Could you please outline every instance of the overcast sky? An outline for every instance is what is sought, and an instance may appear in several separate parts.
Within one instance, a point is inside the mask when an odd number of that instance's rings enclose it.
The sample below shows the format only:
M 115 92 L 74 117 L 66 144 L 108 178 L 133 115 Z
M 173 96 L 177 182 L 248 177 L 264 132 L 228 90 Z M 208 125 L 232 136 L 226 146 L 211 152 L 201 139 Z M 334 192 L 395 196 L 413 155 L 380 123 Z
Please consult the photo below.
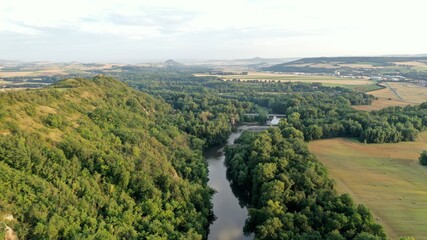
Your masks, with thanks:
M 144 60 L 163 59 L 225 59 L 261 57 L 289 57 L 412 54 L 427 53 L 427 32 L 425 28 L 427 21 L 427 1 L 423 0 L 245 0 L 158 0 L 152 1 L 134 0 L 2 0 L 0 4 L 0 59 L 28 60 L 75 61 L 127 61 L 131 62 Z

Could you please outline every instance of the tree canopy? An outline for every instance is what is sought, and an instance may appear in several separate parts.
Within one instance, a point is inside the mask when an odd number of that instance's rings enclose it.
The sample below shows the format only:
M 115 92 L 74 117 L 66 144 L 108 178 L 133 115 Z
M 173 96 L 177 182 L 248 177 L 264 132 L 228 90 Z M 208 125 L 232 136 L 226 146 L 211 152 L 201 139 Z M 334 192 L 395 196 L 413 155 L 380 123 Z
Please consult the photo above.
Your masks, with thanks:
M 0 98 L 1 109 L 0 120 L 0 212 L 12 213 L 17 220 L 12 226 L 21 239 L 201 239 L 207 235 L 207 230 L 213 216 L 211 198 L 213 190 L 207 187 L 207 168 L 201 152 L 201 146 L 197 139 L 182 132 L 173 123 L 174 116 L 169 105 L 146 94 L 135 90 L 118 81 L 104 77 L 96 77 L 92 79 L 67 79 L 44 89 L 1 93 Z
M 296 134 L 297 130 L 286 126 L 282 131 L 277 128 L 271 128 L 260 133 L 244 132 L 235 144 L 226 148 L 226 163 L 228 167 L 228 173 L 234 184 L 238 186 L 244 193 L 249 201 L 244 203 L 249 207 L 249 218 L 246 223 L 245 232 L 255 232 L 256 239 L 361 239 L 387 239 L 382 227 L 374 221 L 372 214 L 364 205 L 355 205 L 348 194 L 339 195 L 335 190 L 333 181 L 329 179 L 326 169 L 308 149 L 300 134 Z

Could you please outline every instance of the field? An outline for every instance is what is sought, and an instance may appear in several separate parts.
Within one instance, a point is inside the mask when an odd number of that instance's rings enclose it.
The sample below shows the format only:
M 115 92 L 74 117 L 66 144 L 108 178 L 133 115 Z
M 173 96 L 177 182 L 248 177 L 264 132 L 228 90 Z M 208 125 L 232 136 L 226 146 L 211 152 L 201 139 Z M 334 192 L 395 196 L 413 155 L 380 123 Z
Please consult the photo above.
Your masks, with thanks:
M 198 74 L 195 76 L 216 76 L 225 80 L 230 80 L 237 79 L 241 81 L 249 81 L 254 80 L 265 81 L 269 81 L 294 82 L 321 83 L 326 86 L 339 86 L 348 87 L 354 89 L 369 89 L 367 90 L 377 89 L 375 82 L 367 79 L 359 78 L 361 79 L 345 78 L 337 77 L 333 76 L 315 75 L 306 75 L 288 74 L 257 72 L 250 72 L 246 75 L 218 75 Z
M 362 203 L 371 209 L 378 221 L 384 226 L 387 233 L 391 239 L 397 239 L 401 236 L 412 236 L 419 240 L 427 239 L 427 167 L 421 166 L 418 162 L 419 153 L 427 148 L 427 130 L 419 136 L 416 142 L 408 142 L 393 144 L 363 144 L 350 139 L 339 138 L 315 141 L 309 144 L 310 151 L 316 155 L 328 169 L 330 176 L 336 181 L 338 191 L 342 193 L 349 193 L 357 203 Z
M 405 101 L 411 104 L 418 104 L 427 101 L 427 88 L 412 84 L 402 83 L 389 83 L 389 86 L 395 89 L 404 100 Z
M 65 64 L 55 63 L 51 63 L 47 62 L 45 63 L 34 64 L 28 65 L 23 64 L 15 70 L 11 71 L 5 71 L 3 66 L 0 66 L 0 78 L 19 77 L 30 77 L 43 76 L 66 75 L 72 73 L 83 73 L 89 70 L 106 70 L 110 69 L 115 65 L 119 66 L 119 64 L 111 65 L 113 64 L 101 64 L 87 65 L 76 63 Z
M 427 88 L 413 84 L 397 82 L 387 83 L 384 85 L 386 88 L 379 90 L 368 92 L 379 99 L 373 101 L 372 105 L 355 106 L 356 109 L 361 110 L 369 111 L 374 110 L 378 110 L 386 107 L 393 106 L 402 106 L 419 104 L 427 101 Z
M 347 63 L 340 61 L 325 61 L 325 60 L 313 62 L 297 63 L 293 64 L 291 63 L 287 66 L 302 67 L 318 68 L 335 69 L 343 68 L 360 69 L 375 69 L 380 70 L 382 69 L 389 72 L 394 70 L 407 71 L 413 70 L 420 71 L 427 71 L 427 63 L 423 61 L 416 60 L 408 61 L 398 61 L 390 62 L 385 60 L 381 62 L 370 62 L 366 59 L 367 62 L 359 61 L 355 61 L 351 63 Z
M 67 64 L 57 63 L 42 62 L 40 63 L 22 63 L 16 66 L 9 66 L 9 70 L 4 66 L 0 66 L 0 92 L 12 90 L 17 90 L 28 89 L 22 86 L 27 84 L 44 85 L 48 85 L 48 83 L 41 82 L 43 76 L 55 76 L 73 74 L 85 74 L 92 70 L 107 70 L 111 69 L 115 66 L 120 66 L 122 65 L 102 64 L 89 64 L 71 63 Z M 20 77 L 22 81 L 17 81 L 9 80 L 9 78 L 13 78 L 16 77 Z
M 424 62 L 415 61 L 411 61 L 409 62 L 395 62 L 396 65 L 402 66 L 409 67 L 415 70 L 420 71 L 427 71 L 427 64 Z

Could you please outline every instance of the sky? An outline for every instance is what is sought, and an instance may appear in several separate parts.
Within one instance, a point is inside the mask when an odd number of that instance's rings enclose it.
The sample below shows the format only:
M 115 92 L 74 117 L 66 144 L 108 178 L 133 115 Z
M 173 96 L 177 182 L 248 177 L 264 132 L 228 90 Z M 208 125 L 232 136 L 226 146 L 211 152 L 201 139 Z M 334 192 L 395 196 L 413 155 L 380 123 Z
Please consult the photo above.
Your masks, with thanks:
M 4 0 L 0 2 L 0 59 L 7 60 L 36 61 L 124 62 L 140 62 L 145 60 L 178 59 L 236 59 L 257 57 L 280 58 L 331 56 L 361 56 L 403 54 L 427 54 L 427 32 L 424 27 L 427 22 L 427 1 L 423 0 L 238 0 L 158 0 L 152 1 L 138 0 Z

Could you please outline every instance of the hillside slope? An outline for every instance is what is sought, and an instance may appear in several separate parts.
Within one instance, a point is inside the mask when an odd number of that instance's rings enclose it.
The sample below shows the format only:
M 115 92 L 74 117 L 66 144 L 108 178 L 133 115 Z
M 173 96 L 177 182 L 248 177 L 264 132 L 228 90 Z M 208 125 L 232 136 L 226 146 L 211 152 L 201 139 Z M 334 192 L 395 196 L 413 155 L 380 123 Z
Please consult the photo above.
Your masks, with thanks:
M 67 79 L 45 89 L 0 93 L 0 213 L 11 214 L 17 219 L 10 225 L 21 239 L 203 239 L 211 218 L 211 200 L 212 190 L 207 187 L 207 169 L 197 140 L 189 137 L 171 124 L 173 116 L 170 106 L 146 94 L 137 91 L 112 78 L 96 77 L 90 80 L 80 79 Z

